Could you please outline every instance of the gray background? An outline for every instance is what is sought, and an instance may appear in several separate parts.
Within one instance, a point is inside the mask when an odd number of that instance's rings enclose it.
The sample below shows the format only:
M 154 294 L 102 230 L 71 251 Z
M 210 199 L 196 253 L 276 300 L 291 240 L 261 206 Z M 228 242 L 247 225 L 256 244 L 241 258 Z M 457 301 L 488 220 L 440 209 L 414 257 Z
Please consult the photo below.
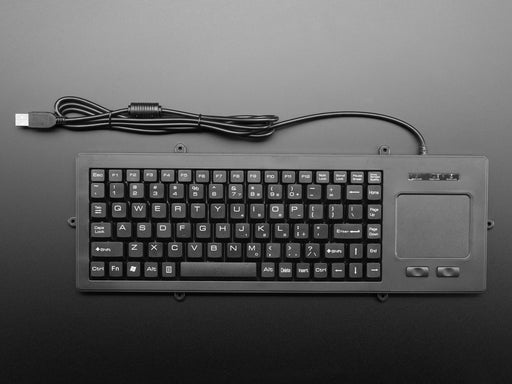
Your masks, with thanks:
M 368 381 L 373 382 L 502 382 L 510 380 L 511 311 L 510 158 L 512 111 L 512 22 L 512 3 L 505 1 L 106 1 L 1 1 L 0 6 L 0 224 L 0 301 L 0 377 L 5 382 L 84 381 L 119 382 L 181 378 L 185 383 L 212 380 L 246 382 Z M 265 152 L 374 153 L 380 144 L 390 144 L 394 153 L 410 153 L 416 150 L 414 140 L 400 129 L 380 122 L 355 120 L 322 121 L 282 131 L 263 143 L 249 143 L 206 134 L 156 137 L 113 132 L 78 133 L 61 130 L 44 133 L 14 128 L 14 112 L 52 109 L 53 101 L 66 93 L 81 96 L 113 108 L 125 107 L 130 101 L 157 101 L 166 106 L 208 114 L 277 113 L 283 118 L 336 109 L 364 109 L 396 115 L 417 125 L 427 138 L 432 154 L 478 154 L 490 157 L 489 213 L 498 225 L 489 235 L 488 292 L 478 296 L 398 296 L 383 304 L 368 296 L 298 296 L 194 295 L 181 304 L 164 295 L 82 295 L 75 290 L 74 232 L 65 221 L 74 213 L 74 156 L 80 152 L 144 152 L 167 151 L 182 141 L 194 152 Z

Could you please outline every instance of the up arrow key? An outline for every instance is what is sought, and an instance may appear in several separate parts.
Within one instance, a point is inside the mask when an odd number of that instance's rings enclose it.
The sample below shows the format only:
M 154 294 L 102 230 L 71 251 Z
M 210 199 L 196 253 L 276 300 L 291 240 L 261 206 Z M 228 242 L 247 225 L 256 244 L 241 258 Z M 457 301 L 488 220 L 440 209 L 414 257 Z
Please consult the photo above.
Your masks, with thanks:
M 91 257 L 105 257 L 109 258 L 118 257 L 123 257 L 123 242 L 93 242 L 91 245 Z

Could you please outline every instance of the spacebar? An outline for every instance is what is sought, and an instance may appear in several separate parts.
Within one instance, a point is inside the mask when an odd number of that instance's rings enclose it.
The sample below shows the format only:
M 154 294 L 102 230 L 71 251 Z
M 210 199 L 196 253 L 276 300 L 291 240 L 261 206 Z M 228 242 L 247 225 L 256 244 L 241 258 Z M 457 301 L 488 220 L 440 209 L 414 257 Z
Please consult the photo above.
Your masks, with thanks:
M 216 278 L 255 278 L 257 275 L 256 263 L 232 262 L 183 262 L 180 264 L 181 274 L 182 277 L 193 277 Z

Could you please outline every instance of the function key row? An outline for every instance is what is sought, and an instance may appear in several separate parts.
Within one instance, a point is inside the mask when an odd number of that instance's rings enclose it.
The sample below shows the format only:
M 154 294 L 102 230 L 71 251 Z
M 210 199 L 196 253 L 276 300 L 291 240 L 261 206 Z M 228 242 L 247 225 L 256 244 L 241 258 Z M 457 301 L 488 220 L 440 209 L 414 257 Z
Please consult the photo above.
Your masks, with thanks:
M 119 169 L 91 169 L 90 182 L 121 182 L 125 181 L 132 182 L 174 182 L 189 183 L 193 182 L 202 183 L 263 183 L 277 183 L 292 184 L 297 183 L 308 184 L 312 183 L 325 184 L 342 184 L 350 182 L 352 184 L 382 184 L 382 171 L 300 171 L 286 170 L 282 171 L 274 170 L 230 170 L 197 170 L 185 169 L 181 170 L 167 169 L 146 169 L 142 170 L 136 169 L 123 170 Z

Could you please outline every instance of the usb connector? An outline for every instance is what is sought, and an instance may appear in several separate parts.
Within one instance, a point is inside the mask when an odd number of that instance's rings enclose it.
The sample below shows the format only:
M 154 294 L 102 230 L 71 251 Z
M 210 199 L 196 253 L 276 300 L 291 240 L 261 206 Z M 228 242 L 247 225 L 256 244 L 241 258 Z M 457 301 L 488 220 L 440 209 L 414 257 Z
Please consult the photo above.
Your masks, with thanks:
M 27 113 L 17 113 L 15 116 L 15 126 L 22 127 L 38 129 L 48 129 L 52 128 L 56 125 L 57 121 L 56 117 L 53 113 L 47 112 L 31 112 Z

